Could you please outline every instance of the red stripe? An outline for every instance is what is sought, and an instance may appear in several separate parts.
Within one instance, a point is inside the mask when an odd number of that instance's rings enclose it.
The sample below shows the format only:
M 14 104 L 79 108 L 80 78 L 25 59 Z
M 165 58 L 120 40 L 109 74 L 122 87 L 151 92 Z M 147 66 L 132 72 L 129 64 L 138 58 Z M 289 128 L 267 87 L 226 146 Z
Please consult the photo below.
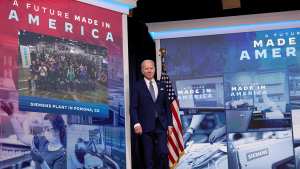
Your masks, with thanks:
M 179 137 L 182 138 L 183 136 L 182 128 L 181 126 L 181 122 L 179 117 L 179 113 L 175 108 L 173 104 L 173 102 L 170 107 L 171 107 L 172 112 L 173 116 L 176 121 L 178 126 L 175 127 L 179 129 L 180 135 L 176 130 L 174 125 L 173 128 L 173 133 L 175 137 L 178 144 L 178 148 L 175 144 L 174 141 L 171 136 L 168 140 L 171 146 L 170 148 L 172 148 L 174 152 L 177 156 L 176 160 L 179 156 L 184 150 L 183 144 L 180 140 Z M 172 164 L 174 164 L 177 160 L 175 162 L 175 160 L 171 153 L 169 153 L 169 158 Z M 177 98 L 175 100 L 178 107 L 180 107 L 179 106 Z M 169 147 L 167 148 L 169 149 Z M 171 167 L 170 165 L 169 167 Z
M 174 125 L 172 130 L 176 140 L 178 144 L 178 147 L 176 146 L 172 137 L 169 137 L 168 141 L 171 146 L 168 147 L 169 152 L 170 152 L 169 148 L 171 149 L 171 147 L 176 155 L 177 155 L 176 160 L 174 158 L 171 153 L 168 154 L 171 163 L 174 164 L 177 160 L 178 159 L 180 154 L 184 151 L 183 143 L 181 142 L 179 138 L 181 138 L 182 141 L 183 139 L 183 135 L 181 123 L 179 116 L 179 111 L 176 110 L 173 104 L 173 103 L 175 104 L 174 100 L 171 104 L 171 106 L 172 114 L 177 123 L 178 126 L 175 127 L 178 128 L 180 133 L 177 133 L 177 132 Z M 163 70 L 162 73 L 163 81 L 166 82 L 167 73 Z M 175 96 L 175 100 L 178 108 L 179 108 L 179 104 L 177 99 Z M 172 165 L 168 167 L 170 168 Z
M 176 147 L 172 139 L 168 139 L 171 140 L 172 140 L 173 146 L 171 143 L 171 145 L 173 149 L 175 153 L 176 151 L 177 156 L 179 156 L 178 152 L 180 152 L 180 154 L 183 150 L 184 152 L 184 148 L 181 141 L 179 140 L 179 135 L 175 129 L 175 126 L 173 129 L 174 135 L 178 143 L 178 146 L 180 147 Z M 175 119 L 178 125 L 179 126 L 177 126 L 179 130 L 181 135 L 180 136 L 181 137 L 183 137 L 182 129 L 181 124 L 181 122 L 179 118 L 178 117 L 178 113 L 180 112 L 177 112 L 173 104 L 171 104 L 171 107 L 173 116 Z M 176 103 L 178 106 L 178 101 L 176 97 L 175 101 L 176 99 Z
M 171 154 L 169 152 L 169 155 L 168 155 L 171 162 L 173 164 L 176 162 Z
M 172 138 L 170 138 L 168 139 L 170 144 L 174 151 L 177 156 L 179 157 L 179 154 L 177 149 L 178 149 L 175 144 Z
M 178 125 L 179 130 L 181 134 L 181 137 L 183 137 L 182 127 L 181 126 L 181 122 L 179 118 L 178 117 L 178 113 L 180 112 L 177 112 L 172 103 L 171 106 L 171 107 L 173 115 Z
M 180 149 L 180 151 L 182 147 L 183 149 L 183 146 L 180 141 L 177 131 L 173 128 L 174 135 L 176 139 Z M 174 147 L 174 152 L 176 150 L 177 153 L 178 151 L 178 147 L 176 147 L 175 149 Z M 178 154 L 177 154 L 178 156 L 180 155 Z M 175 145 L 175 144 L 174 143 L 174 145 Z

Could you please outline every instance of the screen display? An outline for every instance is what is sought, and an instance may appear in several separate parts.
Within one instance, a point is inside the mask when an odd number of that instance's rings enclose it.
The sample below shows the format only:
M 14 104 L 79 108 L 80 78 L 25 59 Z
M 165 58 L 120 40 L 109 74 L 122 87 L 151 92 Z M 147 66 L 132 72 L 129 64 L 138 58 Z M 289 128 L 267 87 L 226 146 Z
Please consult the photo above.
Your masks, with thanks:
M 23 168 L 55 168 L 66 169 L 95 168 L 108 168 L 113 169 L 126 168 L 124 95 L 122 13 L 113 11 L 76 1 L 63 0 L 59 1 L 34 1 L 30 0 L 16 1 L 0 1 L 0 8 L 0 132 L 0 169 Z
M 223 77 L 217 77 L 213 78 L 196 79 L 186 80 L 180 80 L 176 81 L 176 85 L 178 97 L 179 105 L 181 109 L 188 108 L 224 108 L 224 102 L 223 81 Z
M 182 127 L 186 156 L 180 160 L 181 167 L 188 168 L 281 168 L 299 168 L 299 146 L 297 134 L 299 130 L 297 125 L 300 101 L 299 95 L 300 63 L 300 28 L 284 29 L 250 32 L 214 35 L 164 39 L 160 41 L 162 47 L 166 48 L 167 53 L 162 61 L 165 65 L 167 73 L 177 97 L 182 121 Z M 206 157 L 202 156 L 200 150 L 209 152 Z M 226 152 L 221 150 L 226 148 Z

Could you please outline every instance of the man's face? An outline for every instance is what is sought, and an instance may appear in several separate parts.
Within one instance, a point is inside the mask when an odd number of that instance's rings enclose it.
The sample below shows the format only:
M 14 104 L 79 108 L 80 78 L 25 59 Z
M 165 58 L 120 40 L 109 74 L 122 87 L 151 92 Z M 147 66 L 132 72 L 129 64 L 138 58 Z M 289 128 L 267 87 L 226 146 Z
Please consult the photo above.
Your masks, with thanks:
M 146 79 L 151 80 L 153 79 L 155 72 L 155 68 L 153 62 L 149 61 L 145 62 L 144 62 L 142 66 L 142 70 L 141 70 L 143 75 L 144 75 Z
M 35 61 L 32 61 L 32 65 L 34 66 L 36 64 Z

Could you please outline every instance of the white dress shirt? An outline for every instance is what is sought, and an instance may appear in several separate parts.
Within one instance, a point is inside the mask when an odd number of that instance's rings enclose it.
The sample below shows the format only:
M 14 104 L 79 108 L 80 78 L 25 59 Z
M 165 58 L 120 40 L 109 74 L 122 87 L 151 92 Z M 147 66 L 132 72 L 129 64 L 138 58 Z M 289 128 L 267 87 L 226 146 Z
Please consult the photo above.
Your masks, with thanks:
M 158 93 L 158 88 L 155 80 L 154 77 L 151 81 L 152 81 L 152 83 L 154 90 L 155 95 L 155 99 L 157 99 Z M 150 81 L 149 80 L 144 77 L 144 79 L 149 91 L 150 91 Z M 138 126 L 141 126 L 140 123 L 136 123 L 134 126 L 134 128 Z M 173 126 L 168 126 L 171 127 Z
M 157 99 L 158 92 L 158 88 L 155 79 L 154 81 L 154 77 L 151 81 L 152 81 L 152 84 L 154 89 L 155 95 L 155 99 Z M 148 79 L 144 78 L 145 81 L 149 91 L 150 91 L 150 81 Z

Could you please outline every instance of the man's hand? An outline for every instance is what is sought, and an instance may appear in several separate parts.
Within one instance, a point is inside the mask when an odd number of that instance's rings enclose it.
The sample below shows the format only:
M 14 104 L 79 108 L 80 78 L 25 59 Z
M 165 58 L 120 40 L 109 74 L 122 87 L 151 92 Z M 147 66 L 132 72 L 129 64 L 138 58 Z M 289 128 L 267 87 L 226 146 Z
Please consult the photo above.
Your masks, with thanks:
M 212 144 L 219 138 L 225 135 L 226 133 L 226 126 L 223 127 L 215 130 L 214 130 L 209 137 L 209 142 Z
M 172 132 L 172 128 L 170 127 L 168 127 L 168 129 L 167 133 L 168 137 L 171 136 Z
M 143 131 L 142 132 L 142 127 L 140 126 L 138 126 L 134 128 L 136 134 L 140 134 L 141 135 Z

